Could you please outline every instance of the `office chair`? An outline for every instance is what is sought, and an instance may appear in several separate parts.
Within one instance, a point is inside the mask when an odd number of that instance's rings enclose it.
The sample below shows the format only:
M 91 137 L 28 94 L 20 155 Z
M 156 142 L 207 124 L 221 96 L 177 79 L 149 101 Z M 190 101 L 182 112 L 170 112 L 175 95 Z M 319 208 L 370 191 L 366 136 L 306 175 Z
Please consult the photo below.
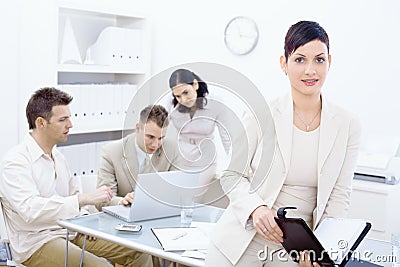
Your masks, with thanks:
M 0 215 L 0 233 L 1 241 L 4 245 L 7 258 L 6 266 L 13 266 L 20 267 L 24 267 L 23 265 L 15 263 L 12 259 L 8 236 L 6 229 L 6 227 L 4 217 L 2 204 L 0 201 L 0 206 L 1 210 Z

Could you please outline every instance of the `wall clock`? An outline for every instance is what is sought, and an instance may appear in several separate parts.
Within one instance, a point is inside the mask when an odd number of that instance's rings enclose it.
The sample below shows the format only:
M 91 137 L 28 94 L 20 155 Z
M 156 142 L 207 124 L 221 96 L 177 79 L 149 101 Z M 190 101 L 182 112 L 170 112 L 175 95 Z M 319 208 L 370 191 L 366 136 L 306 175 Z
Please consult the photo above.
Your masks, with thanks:
M 256 46 L 258 41 L 259 35 L 258 27 L 254 20 L 248 17 L 241 16 L 237 16 L 230 20 L 227 24 L 225 28 L 224 37 L 225 45 L 233 54 L 238 55 L 244 55 L 250 53 Z

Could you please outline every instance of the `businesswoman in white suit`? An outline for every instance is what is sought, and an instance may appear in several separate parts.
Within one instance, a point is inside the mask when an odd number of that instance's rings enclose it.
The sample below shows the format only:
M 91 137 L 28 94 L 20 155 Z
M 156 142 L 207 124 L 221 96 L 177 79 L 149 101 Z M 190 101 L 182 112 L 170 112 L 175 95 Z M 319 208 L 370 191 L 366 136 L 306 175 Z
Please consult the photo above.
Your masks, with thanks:
M 290 259 L 286 262 L 280 258 L 282 254 L 273 252 L 282 248 L 282 232 L 274 220 L 278 207 L 294 206 L 298 209 L 289 215 L 303 218 L 314 230 L 324 217 L 343 217 L 347 214 L 350 200 L 351 186 L 360 140 L 361 129 L 358 121 L 351 114 L 326 100 L 320 93 L 330 67 L 331 59 L 329 52 L 329 38 L 325 31 L 317 22 L 301 21 L 290 27 L 285 38 L 284 55 L 280 57 L 281 68 L 288 77 L 291 85 L 291 94 L 276 100 L 270 106 L 276 130 L 276 142 L 275 151 L 270 171 L 255 191 L 250 188 L 252 178 L 251 174 L 257 169 L 262 147 L 260 143 L 264 137 L 254 131 L 254 123 L 250 120 L 248 129 L 249 151 L 233 151 L 233 168 L 224 172 L 221 178 L 221 183 L 230 200 L 230 204 L 218 223 L 214 232 L 206 261 L 206 266 L 262 266 L 299 265 Z M 250 163 L 246 171 L 238 171 L 234 166 L 239 165 L 245 160 L 242 155 L 250 155 Z M 300 262 L 300 266 L 313 266 L 307 255 Z M 260 251 L 264 251 L 267 255 L 260 259 Z

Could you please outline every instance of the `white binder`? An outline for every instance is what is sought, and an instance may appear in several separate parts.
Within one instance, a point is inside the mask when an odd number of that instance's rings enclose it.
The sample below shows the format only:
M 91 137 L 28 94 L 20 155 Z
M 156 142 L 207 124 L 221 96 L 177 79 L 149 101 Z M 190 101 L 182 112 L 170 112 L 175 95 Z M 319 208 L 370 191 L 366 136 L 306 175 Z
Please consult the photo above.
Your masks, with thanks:
M 141 68 L 143 60 L 143 34 L 142 30 L 136 29 L 130 29 L 111 26 L 107 27 L 100 33 L 96 42 L 87 49 L 85 64 L 91 64 L 111 66 L 127 66 Z

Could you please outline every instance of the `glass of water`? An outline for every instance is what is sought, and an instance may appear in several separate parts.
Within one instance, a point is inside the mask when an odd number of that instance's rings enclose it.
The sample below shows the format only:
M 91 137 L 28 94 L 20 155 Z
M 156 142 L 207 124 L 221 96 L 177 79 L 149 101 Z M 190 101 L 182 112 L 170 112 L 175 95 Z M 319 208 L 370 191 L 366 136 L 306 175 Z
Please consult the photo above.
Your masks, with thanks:
M 191 222 L 192 224 L 193 214 L 193 208 L 191 207 L 183 207 L 181 210 L 181 224 L 183 224 L 185 226 L 190 226 Z

